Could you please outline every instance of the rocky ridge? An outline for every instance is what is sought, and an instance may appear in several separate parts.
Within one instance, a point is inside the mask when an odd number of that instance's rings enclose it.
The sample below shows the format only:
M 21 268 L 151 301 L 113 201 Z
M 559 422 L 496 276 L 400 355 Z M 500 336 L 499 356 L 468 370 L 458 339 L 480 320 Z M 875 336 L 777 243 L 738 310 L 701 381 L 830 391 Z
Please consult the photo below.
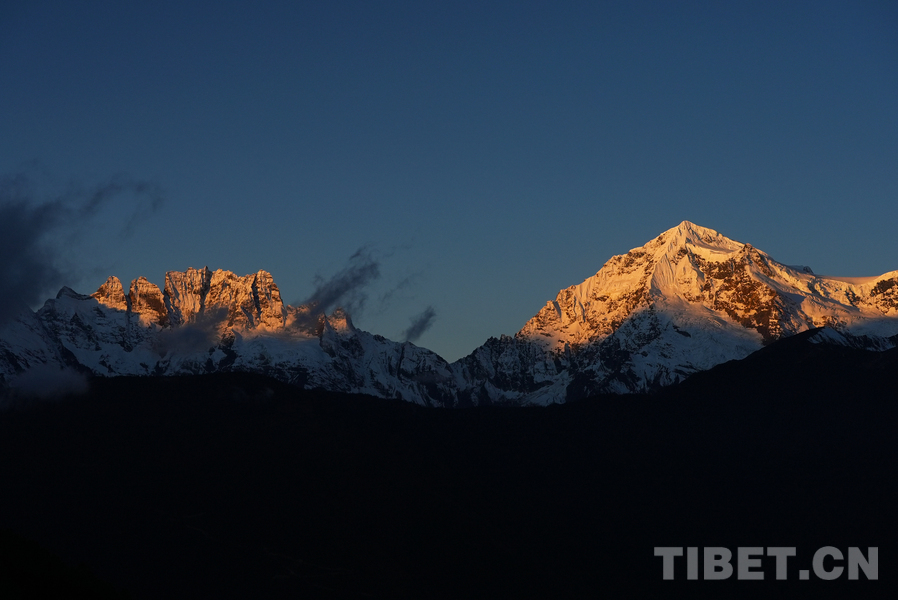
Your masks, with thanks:
M 728 360 L 743 358 L 773 341 L 812 329 L 824 328 L 819 340 L 881 351 L 898 344 L 898 270 L 868 279 L 819 276 L 809 268 L 783 265 L 753 246 L 732 240 L 715 231 L 685 221 L 642 246 L 610 259 L 595 275 L 558 293 L 516 335 L 493 338 L 452 365 L 429 350 L 359 330 L 342 310 L 320 315 L 314 306 L 286 306 L 271 275 L 265 271 L 239 276 L 226 270 L 194 269 L 167 272 L 163 289 L 141 277 L 131 282 L 127 294 L 119 278 L 110 277 L 89 297 L 64 288 L 36 312 L 27 311 L 0 329 L 0 385 L 15 386 L 37 372 L 46 378 L 63 369 L 98 375 L 171 375 L 231 371 L 256 371 L 299 386 L 398 398 L 429 405 L 542 404 L 561 402 L 603 392 L 639 392 L 670 384 Z

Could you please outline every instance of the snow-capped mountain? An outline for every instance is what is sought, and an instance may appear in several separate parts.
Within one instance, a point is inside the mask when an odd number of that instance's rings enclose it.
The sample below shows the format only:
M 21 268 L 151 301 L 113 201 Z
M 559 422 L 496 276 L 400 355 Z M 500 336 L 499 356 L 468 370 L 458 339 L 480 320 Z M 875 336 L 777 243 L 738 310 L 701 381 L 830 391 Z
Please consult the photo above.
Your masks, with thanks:
M 458 364 L 474 402 L 499 401 L 540 404 L 605 392 L 634 392 L 674 383 L 693 373 L 733 359 L 743 358 L 770 342 L 809 329 L 827 327 L 838 333 L 838 339 L 862 348 L 883 349 L 894 346 L 898 332 L 898 271 L 867 278 L 828 277 L 814 274 L 810 268 L 785 266 L 751 245 L 734 241 L 715 231 L 685 221 L 642 246 L 610 259 L 595 275 L 558 293 L 513 337 L 493 338 Z
M 284 305 L 272 276 L 264 271 L 240 277 L 228 271 L 191 268 L 184 272 L 167 272 L 163 291 L 142 277 L 132 282 L 127 294 L 118 278 L 112 276 L 90 297 L 64 288 L 35 313 L 25 313 L 0 331 L 0 379 L 15 387 L 16 379 L 36 369 L 44 376 L 67 368 L 99 375 L 177 375 L 232 370 L 259 372 L 300 386 L 407 399 L 421 403 L 454 404 L 454 378 L 447 362 L 434 353 L 409 343 L 399 343 L 356 329 L 347 315 L 339 309 L 329 316 L 314 313 L 314 307 Z
M 195 269 L 167 272 L 163 289 L 141 277 L 131 283 L 127 293 L 119 279 L 111 277 L 90 297 L 65 288 L 36 312 L 27 311 L 0 329 L 0 384 L 13 386 L 34 376 L 49 377 L 63 369 L 102 375 L 169 375 L 236 370 L 262 373 L 300 386 L 399 398 L 430 405 L 537 404 L 560 402 L 602 392 L 638 392 L 669 384 L 728 360 L 743 358 L 774 340 L 810 329 L 826 327 L 820 340 L 880 351 L 898 344 L 898 270 L 871 278 L 841 278 L 816 275 L 808 268 L 783 265 L 756 248 L 685 221 L 642 246 L 610 259 L 593 277 L 560 292 L 514 335 L 490 339 L 468 356 L 450 364 L 431 351 L 358 330 L 341 309 L 326 317 L 313 307 L 284 305 L 272 276 L 264 270 L 241 277 L 224 270 Z

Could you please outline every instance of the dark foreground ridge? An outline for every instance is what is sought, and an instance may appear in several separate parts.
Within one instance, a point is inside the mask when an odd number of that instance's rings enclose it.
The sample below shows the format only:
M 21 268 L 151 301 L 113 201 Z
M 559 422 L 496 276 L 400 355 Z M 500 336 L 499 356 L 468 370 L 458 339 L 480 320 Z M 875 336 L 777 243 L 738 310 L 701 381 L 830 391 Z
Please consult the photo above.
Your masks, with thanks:
M 428 409 L 400 401 L 302 390 L 260 376 L 235 373 L 185 377 L 96 379 L 87 396 L 0 413 L 0 524 L 74 564 L 84 563 L 113 589 L 126 589 L 132 598 L 665 598 L 894 598 L 898 534 L 895 427 L 898 417 L 894 382 L 898 355 L 809 344 L 793 337 L 743 361 L 727 363 L 656 395 L 605 396 L 547 408 Z M 674 581 L 663 581 L 661 559 L 652 555 L 656 546 L 741 547 L 795 546 L 788 581 L 776 581 L 773 559 L 764 558 L 765 581 L 687 581 L 682 563 Z M 797 570 L 809 568 L 814 552 L 822 546 L 880 548 L 879 580 L 800 581 Z

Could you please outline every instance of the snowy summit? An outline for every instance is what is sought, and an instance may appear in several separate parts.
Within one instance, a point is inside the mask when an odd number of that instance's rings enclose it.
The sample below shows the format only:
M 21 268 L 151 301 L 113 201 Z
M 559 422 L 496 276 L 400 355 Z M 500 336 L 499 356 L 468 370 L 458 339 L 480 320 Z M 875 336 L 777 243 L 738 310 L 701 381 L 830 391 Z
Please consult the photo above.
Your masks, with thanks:
M 141 277 L 131 283 L 127 293 L 119 279 L 111 277 L 90 297 L 65 288 L 36 312 L 27 311 L 0 329 L 0 385 L 16 388 L 46 374 L 137 375 L 169 375 L 237 370 L 258 372 L 307 388 L 320 388 L 404 399 L 427 405 L 548 404 L 604 392 L 633 393 L 669 384 L 726 361 L 747 356 L 772 341 L 811 329 L 825 328 L 818 339 L 876 350 L 894 347 L 898 341 L 898 270 L 866 279 L 815 275 L 810 268 L 786 266 L 752 245 L 735 241 L 713 230 L 684 221 L 644 245 L 609 259 L 595 275 L 558 293 L 513 336 L 495 337 L 452 365 L 434 353 L 410 343 L 398 343 L 357 329 L 341 309 L 330 315 L 318 314 L 315 306 L 285 306 L 272 276 L 264 270 L 240 277 L 226 270 L 193 269 L 167 272 L 163 289 Z

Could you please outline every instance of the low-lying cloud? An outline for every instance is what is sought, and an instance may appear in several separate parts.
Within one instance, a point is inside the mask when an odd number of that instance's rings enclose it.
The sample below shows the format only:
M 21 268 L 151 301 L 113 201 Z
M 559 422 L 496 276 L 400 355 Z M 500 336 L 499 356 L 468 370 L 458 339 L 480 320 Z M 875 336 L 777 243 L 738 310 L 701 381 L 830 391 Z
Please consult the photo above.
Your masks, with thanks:
M 201 354 L 216 346 L 220 340 L 219 326 L 228 318 L 228 308 L 218 308 L 201 314 L 194 320 L 176 327 L 162 330 L 155 340 L 155 350 L 162 358 L 169 353 L 181 355 Z
M 10 391 L 13 398 L 26 401 L 31 399 L 46 400 L 72 395 L 79 395 L 87 392 L 89 388 L 89 382 L 86 376 L 70 368 L 61 368 L 55 365 L 41 364 L 32 367 L 20 375 L 12 379 L 10 383 Z

